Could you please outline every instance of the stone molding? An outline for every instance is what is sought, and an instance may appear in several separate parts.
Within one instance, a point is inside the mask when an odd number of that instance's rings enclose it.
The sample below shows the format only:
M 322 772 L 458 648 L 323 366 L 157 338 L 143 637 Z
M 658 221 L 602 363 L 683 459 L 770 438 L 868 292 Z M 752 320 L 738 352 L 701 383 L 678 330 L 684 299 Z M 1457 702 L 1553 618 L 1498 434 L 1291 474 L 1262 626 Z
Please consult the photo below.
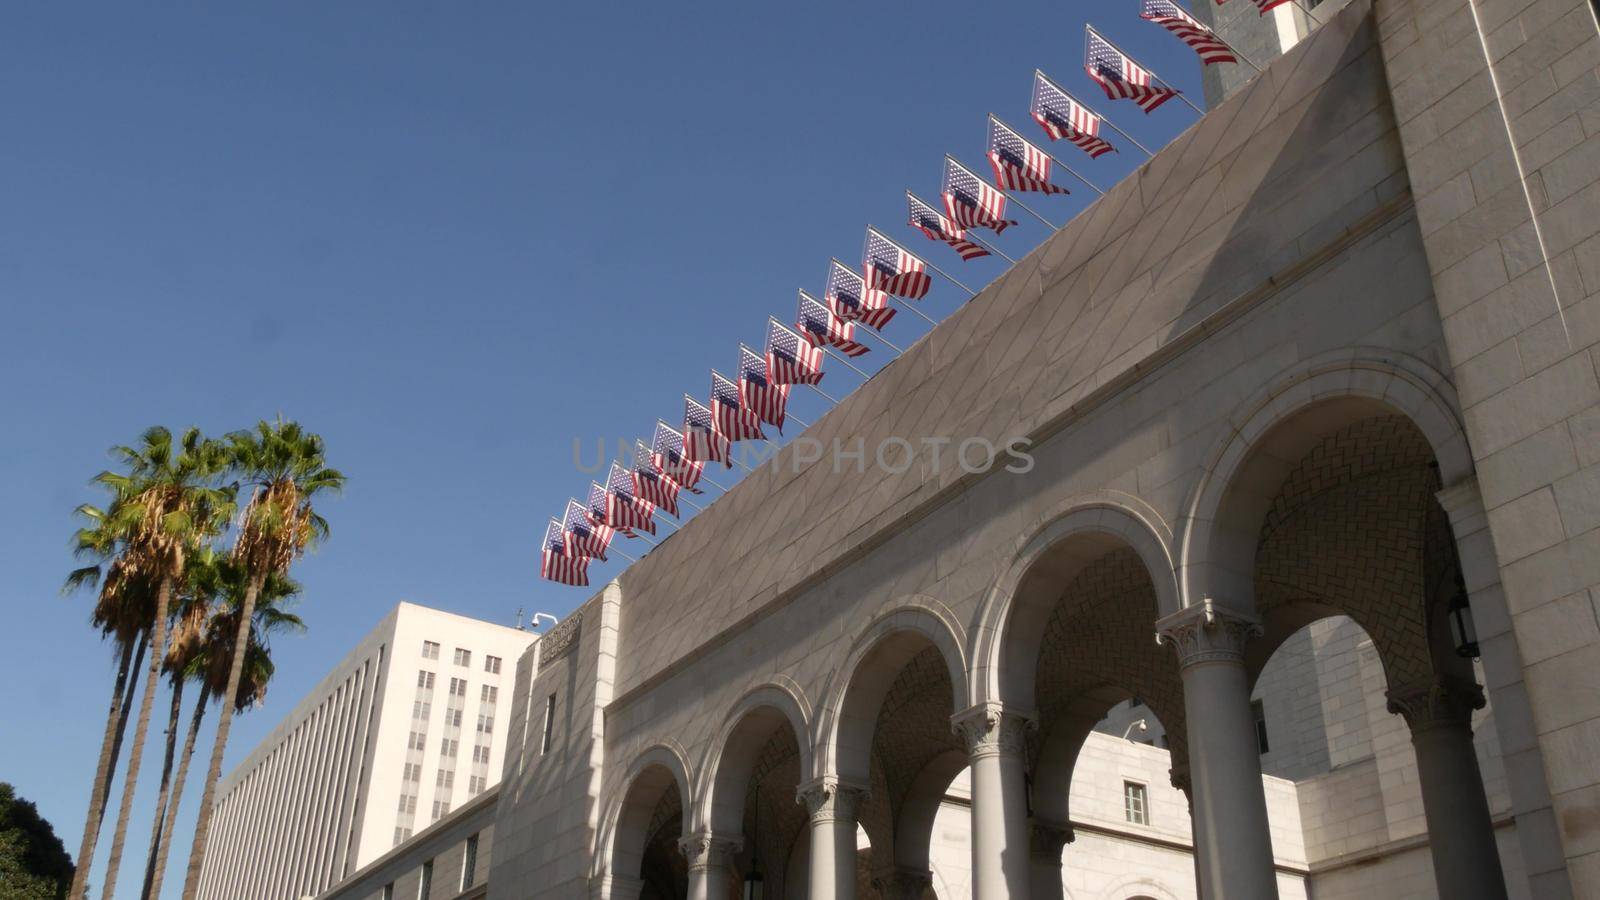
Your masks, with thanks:
M 1485 695 L 1481 686 L 1466 680 L 1450 678 L 1437 678 L 1427 681 L 1405 685 L 1386 691 L 1388 712 L 1403 716 L 1414 735 L 1438 727 L 1466 727 L 1470 730 L 1472 713 L 1486 705 Z
M 872 876 L 872 884 L 885 900 L 920 900 L 932 883 L 932 874 L 931 870 L 905 866 L 896 866 L 880 870 Z
M 842 781 L 832 776 L 825 776 L 802 785 L 797 789 L 796 800 L 807 808 L 809 820 L 813 824 L 841 821 L 853 824 L 857 822 L 860 805 L 867 797 L 869 792 L 866 787 Z
M 965 741 L 970 759 L 974 761 L 991 756 L 1008 756 L 1023 757 L 1026 749 L 1026 731 L 1037 724 L 1034 717 L 1020 712 L 1001 703 L 989 702 L 976 705 L 951 717 L 952 730 Z
M 1245 644 L 1264 633 L 1260 620 L 1254 616 L 1217 606 L 1211 598 L 1205 598 L 1202 602 L 1156 621 L 1156 643 L 1170 643 L 1177 651 L 1180 669 L 1213 662 L 1243 663 Z
M 1071 825 L 1036 819 L 1030 822 L 1029 850 L 1032 857 L 1051 860 L 1056 866 L 1061 864 L 1062 851 L 1065 845 L 1075 840 L 1075 831 Z
M 641 879 L 609 873 L 605 873 L 595 880 L 596 890 L 594 894 L 595 900 L 638 900 L 642 892 L 645 882 Z
M 543 670 L 545 666 L 566 656 L 576 644 L 576 639 L 580 630 L 583 616 L 581 610 L 574 612 L 554 626 L 550 631 L 539 639 L 539 669 Z
M 742 836 L 717 835 L 710 832 L 698 832 L 690 836 L 682 838 L 678 841 L 679 848 L 688 862 L 689 870 L 730 867 L 737 853 L 743 848 L 744 841 Z

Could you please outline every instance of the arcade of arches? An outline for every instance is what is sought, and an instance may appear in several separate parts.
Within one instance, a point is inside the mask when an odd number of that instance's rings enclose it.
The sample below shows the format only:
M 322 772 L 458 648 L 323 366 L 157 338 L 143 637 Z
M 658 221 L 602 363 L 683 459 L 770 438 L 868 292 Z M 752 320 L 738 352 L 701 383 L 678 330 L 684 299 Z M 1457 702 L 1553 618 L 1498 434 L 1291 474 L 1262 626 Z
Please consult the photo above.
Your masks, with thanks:
M 1072 777 L 1086 740 L 1133 697 L 1164 728 L 1172 781 L 1191 806 L 1197 893 L 1207 897 L 1277 897 L 1278 885 L 1251 697 L 1267 686 L 1274 652 L 1318 622 L 1339 617 L 1371 639 L 1390 710 L 1409 732 L 1437 892 L 1449 898 L 1505 897 L 1504 878 L 1472 732 L 1472 715 L 1485 698 L 1450 626 L 1450 610 L 1463 591 L 1454 537 L 1439 499 L 1441 473 L 1428 439 L 1409 419 L 1369 400 L 1340 400 L 1313 405 L 1270 428 L 1229 471 L 1217 471 L 1204 527 L 1211 556 L 1207 585 L 1231 587 L 1175 607 L 1177 573 L 1160 541 L 1108 528 L 1071 529 L 1032 555 L 993 613 L 1000 624 L 991 659 L 965 659 L 966 650 L 929 620 L 868 635 L 839 679 L 843 689 L 809 720 L 786 703 L 744 708 L 696 778 L 665 763 L 643 768 L 626 789 L 611 837 L 608 896 L 718 900 L 741 895 L 757 871 L 766 898 L 939 897 L 929 862 L 936 816 L 959 778 L 970 785 L 971 894 L 979 898 L 1064 896 L 1063 848 L 1074 839 Z M 977 678 L 996 686 L 987 698 Z

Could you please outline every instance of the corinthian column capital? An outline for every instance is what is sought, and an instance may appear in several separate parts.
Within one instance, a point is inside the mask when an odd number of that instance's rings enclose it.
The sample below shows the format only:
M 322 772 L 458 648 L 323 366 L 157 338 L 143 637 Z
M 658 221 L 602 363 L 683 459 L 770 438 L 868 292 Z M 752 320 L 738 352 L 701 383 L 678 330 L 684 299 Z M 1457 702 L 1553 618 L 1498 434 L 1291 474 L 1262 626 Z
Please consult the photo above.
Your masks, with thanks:
M 708 832 L 698 832 L 688 837 L 681 838 L 678 843 L 679 848 L 687 860 L 689 869 L 720 868 L 731 865 L 735 856 L 743 847 L 743 837 L 719 835 Z
M 860 804 L 866 799 L 868 792 L 866 787 L 841 781 L 836 776 L 824 776 L 800 786 L 796 793 L 796 801 L 806 806 L 811 823 L 838 821 L 856 823 Z
M 1436 678 L 1397 687 L 1386 692 L 1389 713 L 1403 715 L 1413 734 L 1440 726 L 1464 726 L 1470 729 L 1472 712 L 1486 705 L 1483 689 L 1477 684 L 1461 679 Z
M 1037 858 L 1051 860 L 1059 866 L 1063 847 L 1075 840 L 1075 831 L 1071 825 L 1035 819 L 1030 822 L 1030 855 Z
M 872 884 L 886 900 L 920 900 L 932 883 L 932 872 L 926 869 L 903 866 L 895 866 L 876 872 L 872 879 Z
M 1212 662 L 1242 662 L 1247 641 L 1264 633 L 1261 623 L 1256 617 L 1215 605 L 1209 597 L 1200 602 L 1156 621 L 1156 639 L 1158 644 L 1169 642 L 1177 652 L 1180 668 Z
M 952 730 L 966 741 L 970 759 L 974 760 L 989 756 L 1024 756 L 1026 730 L 1035 724 L 1031 717 L 997 702 L 979 704 L 951 717 Z

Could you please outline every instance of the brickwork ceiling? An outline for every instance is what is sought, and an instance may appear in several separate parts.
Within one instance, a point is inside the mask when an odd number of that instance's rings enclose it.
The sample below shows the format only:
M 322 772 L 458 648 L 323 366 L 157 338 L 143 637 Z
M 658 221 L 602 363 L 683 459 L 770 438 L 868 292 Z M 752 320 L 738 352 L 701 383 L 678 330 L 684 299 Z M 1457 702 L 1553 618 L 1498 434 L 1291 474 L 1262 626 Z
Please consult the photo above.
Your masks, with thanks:
M 791 729 L 786 724 L 779 727 L 758 754 L 746 792 L 743 825 L 747 856 L 758 851 L 768 897 L 784 897 L 786 891 L 784 883 L 788 860 L 807 825 L 806 809 L 795 800 L 800 774 L 799 746 Z
M 939 649 L 929 646 L 910 659 L 897 675 L 881 705 L 874 730 L 872 747 L 870 796 L 859 812 L 860 820 L 874 846 L 891 859 L 895 820 L 915 779 L 932 760 L 951 752 L 965 754 L 965 747 L 951 729 L 950 719 L 954 712 L 951 701 L 953 687 Z

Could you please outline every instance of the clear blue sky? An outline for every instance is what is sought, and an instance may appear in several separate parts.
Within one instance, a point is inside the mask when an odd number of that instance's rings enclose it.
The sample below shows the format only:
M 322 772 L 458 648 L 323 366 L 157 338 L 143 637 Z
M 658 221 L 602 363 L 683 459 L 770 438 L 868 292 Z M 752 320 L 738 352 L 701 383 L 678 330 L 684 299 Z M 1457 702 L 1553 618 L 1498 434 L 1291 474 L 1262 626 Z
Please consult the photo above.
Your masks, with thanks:
M 1173 37 L 1138 18 L 1135 0 L 1095 4 L 533 4 L 299 3 L 155 10 L 51 4 L 10 5 L 0 22 L 0 401 L 6 427 L 0 530 L 0 604 L 8 634 L 0 661 L 0 776 L 36 802 L 75 853 L 112 675 L 110 652 L 86 626 L 89 597 L 61 598 L 74 505 L 96 499 L 85 483 L 108 462 L 105 450 L 155 423 L 223 432 L 281 412 L 322 433 L 350 488 L 325 506 L 333 540 L 297 567 L 310 633 L 275 645 L 279 671 L 266 706 L 237 720 L 229 768 L 399 599 L 509 623 L 518 608 L 563 614 L 589 593 L 539 582 L 535 549 L 545 521 L 589 481 L 572 467 L 572 440 L 647 435 L 656 417 L 680 418 L 682 392 L 706 393 L 709 367 L 732 368 L 737 340 L 760 344 L 767 315 L 793 319 L 796 287 L 819 291 L 829 256 L 855 262 L 869 220 L 975 288 L 1002 271 L 992 259 L 967 264 L 904 226 L 906 187 L 934 200 L 943 152 L 980 164 L 988 111 L 1036 135 L 1026 115 L 1033 67 L 1041 67 L 1154 147 L 1196 119 L 1176 100 L 1150 116 L 1099 95 L 1081 70 L 1083 17 L 1197 98 L 1195 57 Z M 146 775 L 117 896 L 136 896 L 156 780 Z M 1108 185 L 1143 159 L 1137 150 L 1091 162 L 1061 143 L 1056 153 Z M 1028 202 L 1059 225 L 1093 195 L 1063 176 L 1074 195 Z M 998 243 L 1016 256 L 1044 237 L 1044 228 L 1024 216 Z M 939 282 L 923 307 L 938 318 L 965 295 Z M 926 329 L 905 313 L 888 330 L 903 347 Z M 174 855 L 186 854 L 198 780 L 193 781 Z M 860 380 L 833 363 L 823 388 L 846 392 Z M 824 404 L 797 394 L 792 411 L 809 422 Z M 159 725 L 152 727 L 146 773 L 159 768 Z M 165 896 L 176 897 L 183 875 L 174 865 Z M 615 562 L 591 572 L 597 584 L 619 571 Z

